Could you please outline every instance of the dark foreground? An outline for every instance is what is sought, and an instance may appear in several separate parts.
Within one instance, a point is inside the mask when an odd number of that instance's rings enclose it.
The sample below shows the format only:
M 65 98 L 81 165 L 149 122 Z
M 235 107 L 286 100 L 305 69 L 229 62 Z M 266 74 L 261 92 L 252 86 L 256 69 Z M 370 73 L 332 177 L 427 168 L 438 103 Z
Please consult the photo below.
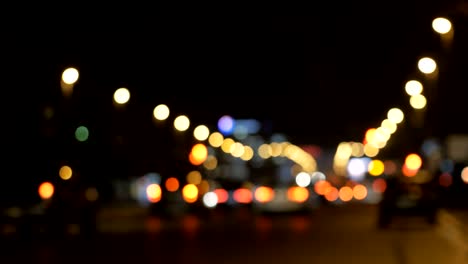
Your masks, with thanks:
M 170 263 L 257 263 L 379 263 L 383 264 L 390 263 L 467 263 L 467 249 L 463 234 L 465 227 L 454 225 L 456 219 L 444 211 L 439 214 L 438 221 L 435 225 L 430 225 L 421 218 L 397 218 L 388 229 L 377 229 L 377 209 L 371 205 L 348 205 L 341 207 L 322 207 L 309 214 L 273 216 L 252 214 L 247 211 L 240 211 L 202 217 L 189 215 L 173 219 L 165 219 L 158 217 L 148 217 L 142 214 L 109 212 L 101 216 L 97 234 L 91 237 L 80 235 L 78 231 L 61 238 L 44 236 L 38 236 L 22 239 L 14 235 L 3 235 L 2 240 L 0 263 Z

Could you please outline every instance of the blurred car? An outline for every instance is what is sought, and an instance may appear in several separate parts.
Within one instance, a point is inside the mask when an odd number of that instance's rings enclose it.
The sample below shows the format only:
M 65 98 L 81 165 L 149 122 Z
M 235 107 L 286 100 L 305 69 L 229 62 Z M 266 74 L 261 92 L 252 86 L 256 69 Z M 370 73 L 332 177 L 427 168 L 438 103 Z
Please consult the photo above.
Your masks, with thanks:
M 270 200 L 262 202 L 256 201 L 252 204 L 252 207 L 255 212 L 263 214 L 275 214 L 308 213 L 319 207 L 320 201 L 319 197 L 314 193 L 305 188 L 288 186 L 278 186 L 273 189 L 274 194 Z M 293 197 L 294 190 L 307 191 L 306 196 L 298 200 Z
M 428 224 L 435 224 L 437 219 L 437 214 L 439 209 L 439 205 L 437 189 L 431 182 L 421 183 L 416 182 L 410 177 L 405 177 L 393 177 L 387 180 L 387 187 L 379 204 L 378 219 L 378 226 L 381 228 L 389 227 L 395 217 L 411 217 L 415 216 L 424 218 Z

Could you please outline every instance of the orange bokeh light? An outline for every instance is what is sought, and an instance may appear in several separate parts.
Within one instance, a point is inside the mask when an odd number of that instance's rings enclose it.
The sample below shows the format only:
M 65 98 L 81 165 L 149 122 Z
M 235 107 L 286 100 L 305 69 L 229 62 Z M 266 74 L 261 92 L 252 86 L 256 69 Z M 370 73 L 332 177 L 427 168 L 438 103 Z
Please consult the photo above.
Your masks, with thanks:
M 329 181 L 325 180 L 319 180 L 321 181 L 317 181 L 314 185 L 314 190 L 317 194 L 321 195 L 325 195 L 330 189 L 328 188 L 331 187 L 331 183 Z
M 339 189 L 339 197 L 342 201 L 346 202 L 352 200 L 353 196 L 354 198 L 354 193 L 352 188 L 348 186 L 344 186 Z
M 177 191 L 179 188 L 179 183 L 178 179 L 174 177 L 169 177 L 165 182 L 165 186 L 168 191 L 173 192 Z
M 290 201 L 292 201 L 300 203 L 305 202 L 309 197 L 309 192 L 307 188 L 296 186 L 291 186 L 293 187 L 289 187 L 287 191 L 287 196 Z
M 208 155 L 208 151 L 207 147 L 203 144 L 202 143 L 198 143 L 193 146 L 191 151 L 189 155 L 189 159 L 190 163 L 194 165 L 198 165 L 203 164 L 203 163 L 206 159 Z
M 274 190 L 270 187 L 265 186 L 261 186 L 257 188 L 254 193 L 254 196 L 257 201 L 262 203 L 269 202 L 274 198 Z
M 240 189 L 236 189 L 233 193 L 233 197 L 236 202 L 240 203 L 244 203 L 246 204 L 251 202 L 252 200 L 252 193 L 249 189 L 245 188 L 238 188 Z
M 198 189 L 196 185 L 194 184 L 188 184 L 184 186 L 182 190 L 183 198 L 186 202 L 190 203 L 194 203 L 198 198 Z
M 155 203 L 159 201 L 160 201 L 162 193 L 161 188 L 158 184 L 154 183 L 153 184 L 149 184 L 146 189 L 147 198 L 150 202 Z
M 387 186 L 385 179 L 379 178 L 372 183 L 372 187 L 374 191 L 375 192 L 379 193 L 383 193 L 385 190 Z
M 218 188 L 219 189 L 215 189 L 214 192 L 217 195 L 218 199 L 218 203 L 223 203 L 227 202 L 227 201 L 229 197 L 229 196 L 228 192 L 224 189 Z
M 44 199 L 49 199 L 53 196 L 54 192 L 54 186 L 52 183 L 48 182 L 44 182 L 39 185 L 38 192 L 41 198 Z
M 362 200 L 366 198 L 368 193 L 367 190 L 366 186 L 365 186 L 361 184 L 358 184 L 353 187 L 353 194 L 354 198 L 358 200 Z

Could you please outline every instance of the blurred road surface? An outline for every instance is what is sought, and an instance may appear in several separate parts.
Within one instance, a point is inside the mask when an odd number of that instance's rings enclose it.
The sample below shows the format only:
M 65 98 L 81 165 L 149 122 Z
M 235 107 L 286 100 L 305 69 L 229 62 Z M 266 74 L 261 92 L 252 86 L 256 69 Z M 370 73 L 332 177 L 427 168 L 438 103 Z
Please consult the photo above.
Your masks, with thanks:
M 13 237 L 4 236 L 0 259 L 0 263 L 172 263 L 237 263 L 247 264 L 252 263 L 361 263 L 399 264 L 444 263 L 459 264 L 468 263 L 468 248 L 465 240 L 467 228 L 463 224 L 463 220 L 468 214 L 442 210 L 439 214 L 437 226 L 430 226 L 421 218 L 397 218 L 388 229 L 378 229 L 376 224 L 377 208 L 372 205 L 355 204 L 343 206 L 323 206 L 310 214 L 282 216 L 274 216 L 254 214 L 242 209 L 225 212 L 215 212 L 201 216 L 190 214 L 171 219 L 154 216 L 149 217 L 144 210 L 136 208 L 104 209 L 99 216 L 98 233 L 95 237 L 81 237 L 77 231 L 62 239 L 42 238 L 34 238 L 26 241 Z

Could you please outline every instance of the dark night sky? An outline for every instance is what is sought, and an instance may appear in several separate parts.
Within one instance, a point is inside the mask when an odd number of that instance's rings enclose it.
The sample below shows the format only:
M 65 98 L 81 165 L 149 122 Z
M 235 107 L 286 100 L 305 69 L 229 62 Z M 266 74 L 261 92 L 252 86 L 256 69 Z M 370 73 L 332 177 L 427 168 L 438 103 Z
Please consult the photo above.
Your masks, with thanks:
M 390 1 L 381 6 L 371 2 L 349 2 L 311 7 L 308 14 L 277 14 L 246 12 L 215 13 L 199 7 L 194 10 L 161 10 L 143 15 L 92 14 L 56 15 L 47 20 L 30 18 L 30 22 L 19 28 L 11 28 L 4 40 L 7 80 L 6 85 L 14 88 L 10 98 L 15 102 L 14 115 L 6 119 L 17 131 L 7 132 L 11 136 L 22 135 L 30 119 L 32 128 L 40 122 L 38 115 L 30 116 L 32 112 L 38 113 L 46 105 L 60 106 L 59 78 L 62 70 L 69 66 L 78 67 L 81 75 L 75 94 L 76 108 L 88 107 L 86 117 L 103 126 L 108 122 L 112 92 L 123 85 L 132 91 L 132 111 L 151 110 L 156 104 L 166 103 L 177 112 L 186 114 L 196 122 L 213 125 L 220 116 L 228 114 L 236 118 L 253 118 L 271 122 L 274 131 L 284 133 L 299 144 L 321 144 L 333 147 L 342 140 L 360 140 L 367 128 L 379 126 L 389 108 L 407 103 L 403 85 L 416 71 L 416 61 L 423 54 L 438 54 L 440 50 L 439 40 L 431 28 L 431 20 L 438 15 L 449 15 L 464 23 L 456 36 L 461 47 L 466 41 L 461 32 L 466 28 L 466 17 L 452 8 L 449 0 L 440 4 L 414 1 Z M 274 102 L 296 101 L 296 105 L 293 109 L 258 107 L 257 102 L 264 100 Z M 221 98 L 229 92 L 242 101 L 242 108 L 232 102 L 210 103 L 214 99 Z M 457 82 L 450 82 L 451 88 L 458 91 L 467 84 L 461 73 L 452 72 Z M 460 66 L 462 62 L 456 55 L 446 59 Z M 298 122 L 297 113 L 311 122 L 303 124 Z M 452 102 L 467 92 L 460 92 L 456 97 L 445 100 Z M 371 98 L 380 98 L 367 105 L 363 104 Z
M 20 175 L 37 182 L 47 177 L 55 177 L 58 166 L 64 163 L 87 163 L 83 173 L 105 173 L 109 164 L 124 164 L 119 162 L 129 157 L 137 161 L 142 172 L 151 160 L 167 160 L 157 154 L 147 157 L 149 150 L 160 147 L 161 142 L 149 140 L 158 131 L 150 121 L 151 109 L 159 103 L 167 103 L 173 113 L 187 114 L 195 124 L 203 123 L 213 127 L 218 118 L 226 114 L 239 118 L 256 118 L 271 124 L 272 131 L 285 133 L 293 144 L 313 144 L 333 148 L 341 141 L 361 140 L 367 128 L 379 126 L 390 107 L 408 104 L 403 83 L 415 76 L 417 59 L 423 55 L 439 55 L 447 67 L 441 71 L 437 109 L 442 110 L 431 118 L 440 125 L 433 130 L 440 135 L 456 132 L 468 133 L 465 104 L 467 80 L 464 71 L 467 67 L 466 15 L 452 7 L 453 1 L 442 1 L 438 4 L 433 1 L 412 0 L 406 1 L 329 3 L 306 7 L 307 13 L 296 14 L 262 13 L 246 8 L 225 7 L 216 12 L 204 7 L 151 8 L 134 13 L 129 10 L 119 13 L 113 11 L 71 12 L 66 7 L 63 11 L 23 13 L 7 23 L 2 34 L 2 112 L 1 149 L 5 158 L 2 165 L 5 181 L 21 186 L 23 179 Z M 456 30 L 454 42 L 449 53 L 441 53 L 440 41 L 431 28 L 431 20 L 438 15 L 446 15 L 454 19 Z M 71 101 L 65 102 L 61 96 L 59 83 L 61 72 L 68 66 L 79 68 L 80 77 Z M 128 87 L 133 96 L 125 114 L 117 113 L 112 105 L 112 93 L 119 87 Z M 92 140 L 82 148 L 70 136 L 77 124 L 87 124 L 92 130 Z M 113 146 L 116 126 L 132 137 L 132 146 L 116 152 Z M 233 102 L 211 103 L 229 93 L 243 102 L 241 108 Z M 42 113 L 46 105 L 55 108 L 55 118 L 45 122 Z M 267 102 L 285 103 L 295 101 L 295 108 L 268 108 Z M 443 118 L 445 114 L 460 117 L 458 122 Z M 18 189 L 10 188 L 4 195 L 9 198 Z M 311 122 L 299 123 L 298 114 Z M 126 172 L 123 165 L 112 172 Z M 367 105 L 363 104 L 371 98 L 380 98 Z M 170 145 L 173 139 L 162 142 Z M 122 125 L 115 125 L 123 119 Z

